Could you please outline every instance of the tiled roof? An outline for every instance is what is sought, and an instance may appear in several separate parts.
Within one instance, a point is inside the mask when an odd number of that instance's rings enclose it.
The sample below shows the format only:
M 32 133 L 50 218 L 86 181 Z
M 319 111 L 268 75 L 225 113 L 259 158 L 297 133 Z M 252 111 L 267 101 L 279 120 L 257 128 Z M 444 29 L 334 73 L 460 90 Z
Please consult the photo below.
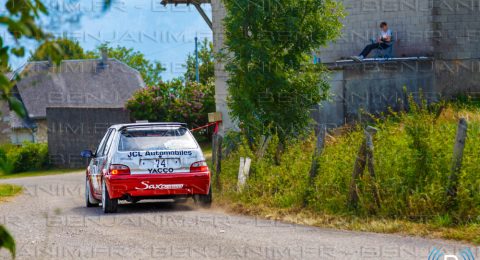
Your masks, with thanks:
M 31 119 L 40 119 L 46 117 L 46 107 L 91 107 L 95 108 L 112 107 L 124 107 L 125 103 L 132 95 L 137 90 L 145 86 L 145 84 L 141 77 L 140 73 L 123 63 L 115 59 L 108 59 L 105 65 L 100 60 L 92 59 L 90 60 L 67 60 L 63 61 L 57 66 L 53 65 L 47 61 L 37 62 L 29 62 L 21 73 L 21 79 L 17 83 L 15 91 L 19 94 Z

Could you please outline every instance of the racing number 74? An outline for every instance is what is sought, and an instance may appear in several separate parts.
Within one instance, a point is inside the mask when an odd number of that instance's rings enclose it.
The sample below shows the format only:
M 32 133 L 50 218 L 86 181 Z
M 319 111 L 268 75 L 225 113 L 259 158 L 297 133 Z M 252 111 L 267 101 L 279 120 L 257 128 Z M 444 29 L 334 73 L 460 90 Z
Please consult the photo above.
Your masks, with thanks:
M 159 167 L 162 166 L 165 168 L 167 167 L 166 160 L 164 159 L 159 159 L 161 160 L 157 160 L 157 168 L 161 168 Z

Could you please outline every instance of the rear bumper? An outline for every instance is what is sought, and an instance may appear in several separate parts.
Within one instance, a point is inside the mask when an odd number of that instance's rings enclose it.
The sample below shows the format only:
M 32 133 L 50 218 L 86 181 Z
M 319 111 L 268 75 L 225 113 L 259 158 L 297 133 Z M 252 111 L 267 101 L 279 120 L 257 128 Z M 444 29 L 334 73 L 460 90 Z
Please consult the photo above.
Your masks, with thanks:
M 116 199 L 130 197 L 155 197 L 183 195 L 193 195 L 197 194 L 204 195 L 208 194 L 210 186 L 210 172 L 203 172 L 199 173 L 187 173 L 165 174 L 137 174 L 120 176 L 115 176 L 111 175 L 105 176 L 106 185 L 111 199 Z

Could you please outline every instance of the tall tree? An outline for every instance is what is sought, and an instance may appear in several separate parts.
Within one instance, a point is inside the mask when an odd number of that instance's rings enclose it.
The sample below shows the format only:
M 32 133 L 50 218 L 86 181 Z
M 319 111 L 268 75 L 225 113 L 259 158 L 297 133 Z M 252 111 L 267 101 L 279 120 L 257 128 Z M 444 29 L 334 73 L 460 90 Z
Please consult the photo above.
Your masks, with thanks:
M 25 48 L 22 44 L 24 39 L 29 39 L 38 41 L 42 41 L 49 38 L 36 23 L 41 14 L 47 14 L 47 10 L 40 0 L 7 0 L 4 9 L 5 11 L 0 14 L 0 26 L 5 27 L 9 38 L 13 39 L 13 43 L 10 43 L 0 36 L 0 99 L 8 102 L 13 110 L 20 115 L 24 116 L 25 112 L 20 102 L 11 95 L 10 91 L 13 86 L 13 83 L 4 73 L 10 70 L 10 56 L 21 57 L 25 56 Z
M 240 126 L 246 131 L 252 134 L 268 134 L 277 133 L 282 140 L 297 136 L 305 132 L 310 121 L 310 109 L 326 97 L 329 86 L 325 69 L 311 62 L 311 53 L 339 35 L 342 27 L 340 20 L 343 16 L 342 6 L 333 0 L 284 0 L 255 2 L 248 0 L 224 0 L 227 12 L 224 21 L 226 32 L 226 45 L 229 52 L 226 56 L 226 69 L 230 76 L 228 81 L 229 91 L 229 105 L 232 117 L 240 122 Z
M 199 75 L 200 83 L 205 84 L 210 81 L 214 78 L 214 60 L 213 43 L 208 41 L 209 40 L 205 38 L 203 42 L 200 42 L 199 47 L 198 53 L 199 61 Z M 194 54 L 189 54 L 187 58 L 185 66 L 187 70 L 184 75 L 185 81 L 192 82 L 196 81 L 196 60 Z
M 146 58 L 142 52 L 136 51 L 132 48 L 128 48 L 120 46 L 115 47 L 108 46 L 108 44 L 102 44 L 93 51 L 89 51 L 86 53 L 86 57 L 91 58 L 97 58 L 101 57 L 102 50 L 106 50 L 109 58 L 114 58 L 122 62 L 139 71 L 143 78 L 145 82 L 148 86 L 153 86 L 158 85 L 161 81 L 161 73 L 166 70 L 159 61 L 151 61 Z
M 78 42 L 67 38 L 58 38 L 58 39 L 47 41 L 42 44 L 32 53 L 29 60 L 34 61 L 41 61 L 50 59 L 56 60 L 81 59 L 85 59 L 86 55 L 83 49 Z

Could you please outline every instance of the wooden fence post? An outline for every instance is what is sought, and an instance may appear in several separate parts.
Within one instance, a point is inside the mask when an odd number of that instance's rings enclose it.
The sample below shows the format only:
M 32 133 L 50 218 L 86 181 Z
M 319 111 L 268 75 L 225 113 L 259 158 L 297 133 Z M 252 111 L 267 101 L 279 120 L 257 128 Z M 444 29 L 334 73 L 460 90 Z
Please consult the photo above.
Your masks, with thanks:
M 376 177 L 374 169 L 374 159 L 373 152 L 374 148 L 373 141 L 373 136 L 377 133 L 378 129 L 374 128 L 375 127 L 368 126 L 365 131 L 366 139 L 366 155 L 367 165 L 372 181 L 373 181 L 372 186 L 372 194 L 378 208 L 382 207 L 381 206 L 378 190 L 376 184 Z
M 447 191 L 448 198 L 448 202 L 449 206 L 455 206 L 455 200 L 457 193 L 457 188 L 458 176 L 460 172 L 462 165 L 463 155 L 467 134 L 468 123 L 465 118 L 461 118 L 458 125 L 454 147 L 453 154 L 451 173 L 449 180 Z
M 275 161 L 276 165 L 280 165 L 281 156 L 284 150 L 284 145 L 280 142 L 279 141 L 277 148 L 276 147 L 275 157 Z
M 218 190 L 221 190 L 221 177 L 220 179 L 221 169 L 222 151 L 222 144 L 223 138 L 221 135 L 217 135 L 216 146 L 216 160 L 215 158 L 216 166 L 216 171 L 215 169 L 216 175 L 216 183 Z
M 240 193 L 242 191 L 246 183 L 248 176 L 249 178 L 249 174 L 251 163 L 251 159 L 247 157 L 247 158 L 240 157 L 240 164 L 239 168 L 238 177 L 237 189 Z
M 357 184 L 356 182 L 360 175 L 362 175 L 365 168 L 366 162 L 366 143 L 364 140 L 361 145 L 355 162 L 351 180 L 349 193 L 348 204 L 349 207 L 356 208 L 358 204 L 358 197 Z
M 323 125 L 319 127 L 318 132 L 316 139 L 316 145 L 312 158 L 311 166 L 309 174 L 309 183 L 304 197 L 303 206 L 306 207 L 308 203 L 308 200 L 312 191 L 311 189 L 313 188 L 315 179 L 317 175 L 318 169 L 318 158 L 321 154 L 324 148 L 325 145 L 326 131 L 327 133 L 326 126 Z
M 365 138 L 360 147 L 355 163 L 351 181 L 349 194 L 348 201 L 348 206 L 353 208 L 357 208 L 359 199 L 357 187 L 357 182 L 360 176 L 362 176 L 364 172 L 366 166 L 368 166 L 371 177 L 373 181 L 372 186 L 372 193 L 375 201 L 378 207 L 380 207 L 380 201 L 378 191 L 376 187 L 373 157 L 373 135 L 378 131 L 375 127 L 368 126 L 365 130 Z
M 217 134 L 213 134 L 212 137 L 212 159 L 211 157 L 212 163 L 212 168 L 215 168 L 216 163 L 215 159 L 216 161 L 216 151 L 217 149 L 216 144 L 217 138 Z
M 270 142 L 272 138 L 272 136 L 267 136 L 269 137 L 262 136 L 262 139 L 260 143 L 259 149 L 257 151 L 257 156 L 258 158 L 262 158 L 263 157 L 266 150 L 267 149 Z

